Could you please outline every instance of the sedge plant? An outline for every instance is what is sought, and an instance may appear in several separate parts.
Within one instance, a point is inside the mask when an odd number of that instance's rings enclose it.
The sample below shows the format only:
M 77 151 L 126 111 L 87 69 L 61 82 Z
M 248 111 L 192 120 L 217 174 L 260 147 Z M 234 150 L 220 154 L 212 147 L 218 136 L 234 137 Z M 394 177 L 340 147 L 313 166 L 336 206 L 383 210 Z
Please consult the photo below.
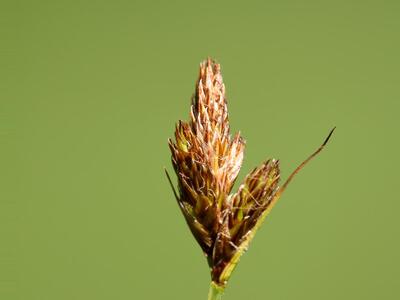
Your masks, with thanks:
M 249 173 L 241 184 L 236 192 L 232 194 L 232 188 L 240 170 L 243 159 L 245 142 L 239 133 L 232 136 L 230 130 L 225 89 L 219 64 L 209 58 L 200 64 L 200 71 L 191 105 L 189 122 L 180 121 L 176 124 L 175 135 L 175 141 L 169 139 L 169 145 L 172 155 L 172 164 L 178 180 L 178 192 L 175 188 L 167 171 L 167 176 L 177 202 L 189 228 L 207 259 L 211 274 L 211 281 L 208 299 L 212 300 L 221 299 L 223 292 L 230 277 L 241 256 L 247 249 L 257 230 L 296 174 L 314 157 L 325 147 L 335 128 L 333 128 L 321 146 L 296 168 L 281 186 L 279 185 L 280 177 L 279 161 L 275 159 L 268 159 Z

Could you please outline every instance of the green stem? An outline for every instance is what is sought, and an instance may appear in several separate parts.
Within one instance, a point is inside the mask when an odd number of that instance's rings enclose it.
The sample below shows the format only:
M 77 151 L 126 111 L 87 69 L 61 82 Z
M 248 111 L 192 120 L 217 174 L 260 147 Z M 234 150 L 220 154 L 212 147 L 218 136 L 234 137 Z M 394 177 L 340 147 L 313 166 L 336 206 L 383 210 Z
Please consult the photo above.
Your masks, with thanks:
M 224 287 L 222 287 L 218 285 L 212 281 L 210 285 L 209 293 L 208 298 L 208 300 L 221 300 L 224 291 Z

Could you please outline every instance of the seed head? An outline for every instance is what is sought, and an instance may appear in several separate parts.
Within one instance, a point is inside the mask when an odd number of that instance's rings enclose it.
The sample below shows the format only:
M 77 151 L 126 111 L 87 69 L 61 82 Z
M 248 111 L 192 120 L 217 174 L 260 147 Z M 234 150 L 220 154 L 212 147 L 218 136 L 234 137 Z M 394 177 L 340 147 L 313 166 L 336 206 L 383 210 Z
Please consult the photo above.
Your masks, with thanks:
M 279 161 L 274 159 L 268 160 L 252 171 L 245 179 L 235 194 L 230 193 L 242 164 L 245 143 L 238 132 L 232 138 L 230 131 L 225 90 L 219 65 L 210 58 L 200 64 L 200 70 L 195 92 L 191 105 L 189 122 L 179 121 L 175 130 L 175 142 L 170 139 L 169 144 L 172 155 L 172 162 L 178 181 L 178 194 L 175 190 L 167 172 L 167 175 L 173 189 L 180 208 L 193 235 L 199 244 L 207 258 L 211 271 L 212 281 L 219 286 L 224 286 L 229 278 L 242 253 L 246 250 L 256 231 L 293 176 L 299 171 L 301 167 L 320 151 L 327 141 L 302 164 L 292 174 L 280 189 L 278 185 L 280 177 Z

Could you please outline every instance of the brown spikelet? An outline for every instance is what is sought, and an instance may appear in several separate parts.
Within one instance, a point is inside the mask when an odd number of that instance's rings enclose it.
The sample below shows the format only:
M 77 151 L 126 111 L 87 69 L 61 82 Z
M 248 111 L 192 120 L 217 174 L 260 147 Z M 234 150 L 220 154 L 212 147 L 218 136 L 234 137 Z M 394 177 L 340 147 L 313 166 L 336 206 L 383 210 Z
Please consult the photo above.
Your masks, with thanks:
M 175 142 L 169 139 L 169 145 L 172 155 L 172 163 L 178 179 L 178 187 L 179 193 L 174 192 L 180 208 L 192 233 L 206 255 L 211 271 L 212 281 L 219 286 L 224 286 L 242 253 L 246 250 L 249 243 L 260 225 L 289 182 L 305 163 L 321 151 L 326 142 L 302 164 L 295 171 L 280 190 L 278 184 L 280 177 L 279 162 L 275 160 L 268 160 L 259 167 L 254 169 L 245 179 L 235 194 L 230 194 L 231 190 L 242 164 L 244 148 L 244 142 L 239 133 L 232 137 L 230 133 L 225 89 L 220 70 L 220 65 L 209 59 L 200 64 L 200 71 L 195 93 L 192 99 L 189 122 L 178 121 L 175 132 Z M 171 178 L 167 175 L 172 187 Z

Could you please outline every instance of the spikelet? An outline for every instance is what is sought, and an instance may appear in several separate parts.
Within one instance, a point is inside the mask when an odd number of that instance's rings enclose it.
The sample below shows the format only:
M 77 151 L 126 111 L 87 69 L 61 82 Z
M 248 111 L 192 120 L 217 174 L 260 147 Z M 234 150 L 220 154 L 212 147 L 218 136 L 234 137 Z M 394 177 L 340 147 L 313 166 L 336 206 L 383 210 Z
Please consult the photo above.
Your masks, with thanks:
M 207 258 L 211 271 L 212 282 L 217 286 L 224 287 L 240 257 L 247 248 L 256 231 L 272 207 L 295 174 L 313 157 L 322 150 L 333 131 L 329 135 L 324 144 L 296 169 L 280 189 L 278 185 L 280 177 L 279 161 L 273 159 L 265 161 L 260 167 L 254 169 L 245 179 L 235 194 L 230 193 L 242 164 L 245 142 L 238 133 L 232 137 L 230 133 L 225 89 L 220 70 L 220 65 L 209 59 L 200 64 L 200 71 L 195 93 L 192 99 L 189 122 L 178 121 L 175 131 L 175 142 L 170 139 L 169 144 L 172 155 L 172 162 L 178 181 L 178 194 L 175 190 L 167 172 L 167 175 L 180 208 L 193 235 L 199 244 Z

